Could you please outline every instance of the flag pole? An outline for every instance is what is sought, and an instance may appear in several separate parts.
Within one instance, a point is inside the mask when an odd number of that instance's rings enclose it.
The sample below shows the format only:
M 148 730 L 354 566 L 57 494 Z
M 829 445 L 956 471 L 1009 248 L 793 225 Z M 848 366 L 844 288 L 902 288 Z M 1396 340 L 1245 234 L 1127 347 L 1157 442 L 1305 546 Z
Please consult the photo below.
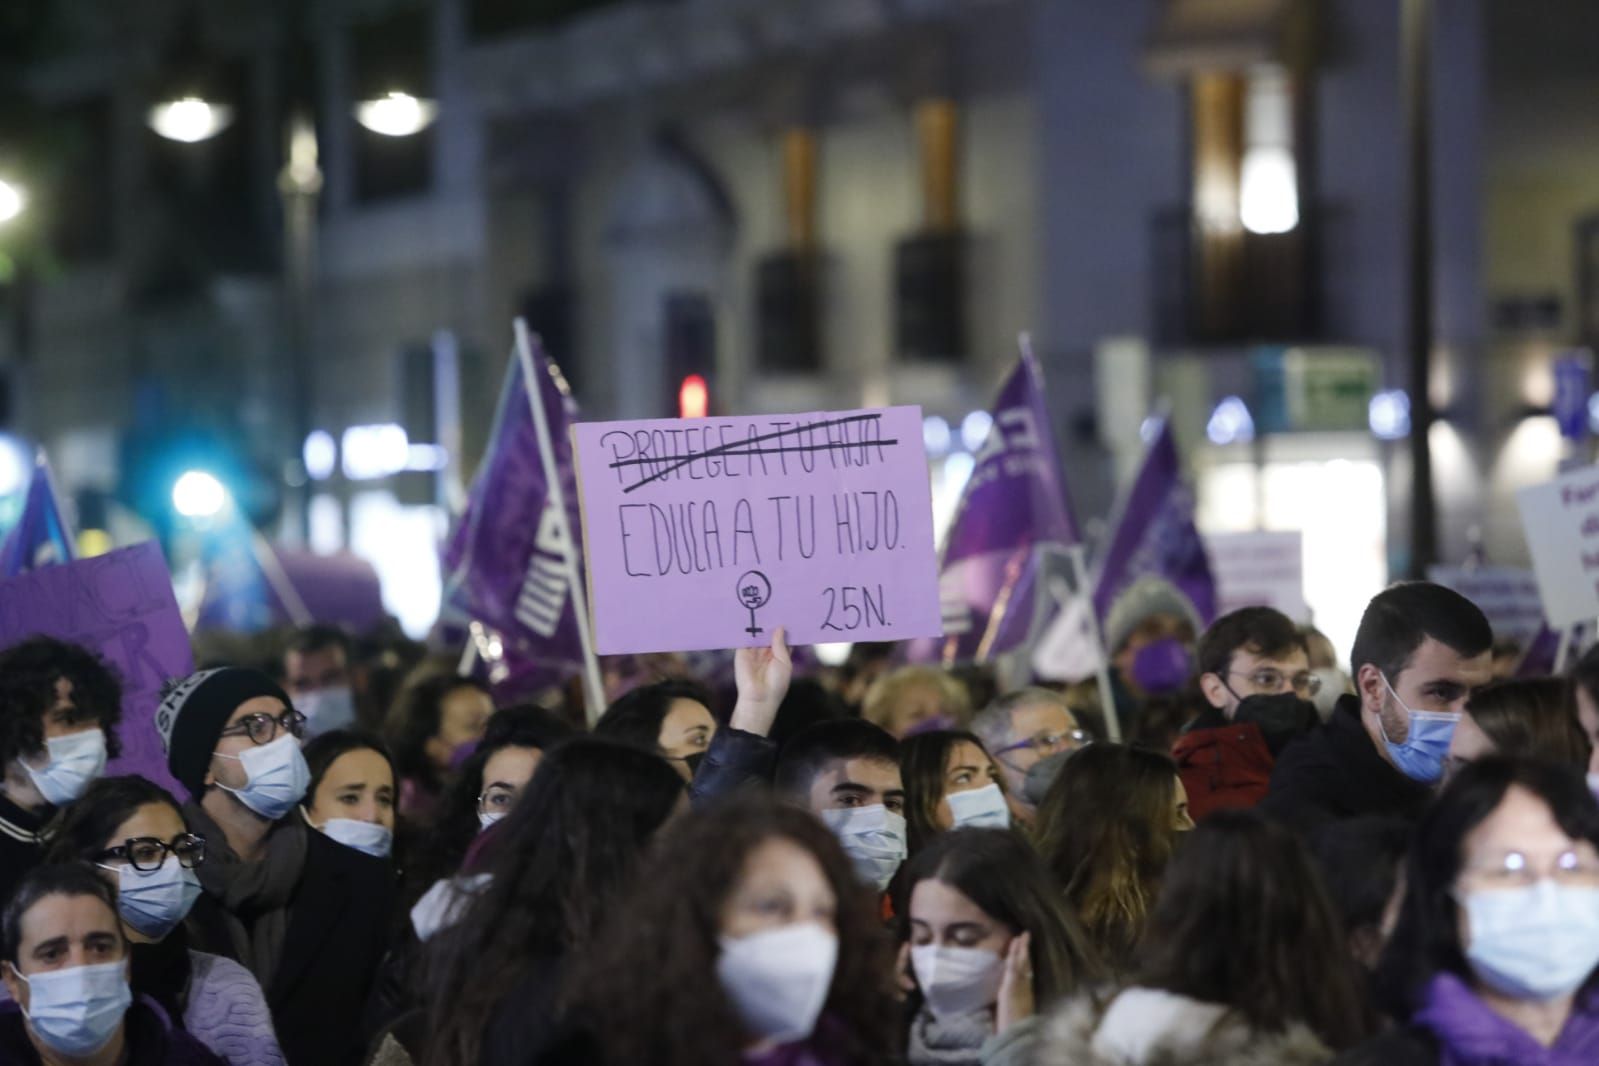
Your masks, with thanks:
M 1089 583 L 1084 548 L 1079 542 L 1068 546 L 1068 552 L 1074 573 L 1074 577 L 1081 594 L 1090 597 L 1089 630 L 1095 654 L 1097 683 L 1108 739 L 1114 743 L 1120 743 L 1122 739 L 1119 715 L 1115 702 L 1108 661 L 1097 612 L 1092 606 L 1093 589 Z
M 587 721 L 591 727 L 605 709 L 604 693 L 598 661 L 592 645 L 586 589 L 578 569 L 575 552 L 575 532 L 569 526 L 565 492 L 555 460 L 547 416 L 541 397 L 541 383 L 537 377 L 529 330 L 524 319 L 518 316 L 514 321 L 516 349 L 540 450 L 541 460 L 556 518 L 555 523 L 561 535 L 563 566 L 573 600 L 584 664 L 584 683 Z
M 1554 674 L 1558 676 L 1564 672 L 1566 664 L 1571 648 L 1573 632 L 1573 627 L 1567 626 L 1562 629 L 1554 664 Z

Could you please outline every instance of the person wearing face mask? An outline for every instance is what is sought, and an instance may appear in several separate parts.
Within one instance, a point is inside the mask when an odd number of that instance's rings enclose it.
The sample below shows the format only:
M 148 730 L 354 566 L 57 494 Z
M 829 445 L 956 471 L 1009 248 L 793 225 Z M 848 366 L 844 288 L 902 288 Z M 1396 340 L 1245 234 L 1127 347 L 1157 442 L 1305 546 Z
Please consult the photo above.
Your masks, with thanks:
M 569 967 L 587 953 L 604 921 L 621 911 L 619 896 L 632 885 L 635 869 L 648 843 L 668 820 L 687 807 L 684 783 L 664 762 L 632 745 L 599 738 L 578 738 L 561 745 L 544 759 L 516 809 L 498 827 L 486 869 L 487 885 L 473 897 L 460 921 L 442 937 L 428 973 L 429 1051 L 420 1060 L 436 1066 L 506 1066 L 528 1062 L 554 1033 L 558 1002 Z
M 997 767 L 975 734 L 955 731 L 936 731 L 916 735 L 900 743 L 900 770 L 906 793 L 905 811 L 909 854 L 914 857 L 938 835 L 960 827 L 1008 828 L 1012 822 L 1010 800 Z
M 357 724 L 357 710 L 351 675 L 348 638 L 336 627 L 318 624 L 304 627 L 295 632 L 284 651 L 282 661 L 284 685 L 296 708 L 307 717 L 306 736 L 313 738 L 327 732 L 354 728 Z
M 833 831 L 854 862 L 861 878 L 879 891 L 885 890 L 908 854 L 907 829 L 904 815 L 905 793 L 898 762 L 899 744 L 884 730 L 860 719 L 819 723 L 796 734 L 782 750 L 775 773 L 774 788 L 778 797 L 817 816 Z
M 1116 596 L 1104 618 L 1105 646 L 1110 657 L 1113 694 L 1124 734 L 1132 735 L 1142 706 L 1152 697 L 1175 695 L 1190 683 L 1194 668 L 1194 643 L 1204 624 L 1191 599 L 1171 582 L 1152 575 L 1139 578 Z
M 262 987 L 248 971 L 232 959 L 192 950 L 184 922 L 202 890 L 196 872 L 205 862 L 205 838 L 188 831 L 177 803 L 164 789 L 140 776 L 101 777 L 68 809 L 53 836 L 47 862 L 85 862 L 96 868 L 117 889 L 116 904 L 129 945 L 131 985 L 135 994 L 153 999 L 178 1024 L 231 1066 L 284 1066 Z
M 632 744 L 654 752 L 670 762 L 685 782 L 691 781 L 718 731 L 718 725 L 709 708 L 710 694 L 693 681 L 670 679 L 635 688 L 610 705 L 594 726 L 594 735 Z
M 391 860 L 396 826 L 396 790 L 394 765 L 383 744 L 376 738 L 356 731 L 340 730 L 321 734 L 308 742 L 303 750 L 309 772 L 309 783 L 301 809 L 308 824 L 339 843 L 378 859 Z
M 169 769 L 193 798 L 183 809 L 188 825 L 207 840 L 207 860 L 197 871 L 204 892 L 195 905 L 192 925 L 200 949 L 237 959 L 255 975 L 266 992 L 281 1046 L 293 1066 L 344 1066 L 363 1051 L 362 1011 L 386 945 L 395 888 L 389 865 L 311 829 L 299 808 L 311 776 L 299 744 L 304 721 L 275 682 L 258 671 L 226 667 L 196 673 L 169 687 L 156 713 L 156 727 L 166 745 Z
M 90 866 L 72 863 L 39 866 L 22 878 L 0 916 L 0 968 L 9 1000 L 0 1004 L 0 1061 L 10 1066 L 225 1066 L 224 1062 L 176 1024 L 153 999 L 135 995 L 129 983 L 129 957 L 111 886 Z
M 414 669 L 404 682 L 384 722 L 383 736 L 401 777 L 398 810 L 402 820 L 425 824 L 435 817 L 439 803 L 463 762 L 481 739 L 495 705 L 485 682 L 456 674 L 454 663 L 429 661 Z
M 44 829 L 59 807 L 79 797 L 120 750 L 116 730 L 121 716 L 121 685 L 100 657 L 77 645 L 41 636 L 0 651 L 0 796 L 0 900 L 4 900 L 21 877 L 41 860 L 44 849 Z
M 1055 766 L 1066 756 L 1090 743 L 1092 739 L 1059 693 L 1040 687 L 1026 687 L 1001 696 L 974 717 L 972 729 L 995 760 L 1012 801 L 1012 811 L 1023 824 L 1032 824 L 1036 813 L 1036 803 L 1030 798 L 1029 777 L 1045 772 L 1053 780 L 1050 768 L 1039 771 L 1040 764 L 1052 759 Z
M 965 729 L 972 716 L 971 699 L 963 685 L 945 670 L 924 666 L 905 666 L 881 677 L 867 690 L 861 716 L 899 739 L 930 731 Z
M 1344 951 L 1343 931 L 1306 849 L 1292 833 L 1249 810 L 1218 811 L 1195 830 L 1192 839 L 1170 864 L 1129 981 L 1108 996 L 1075 996 L 1044 1022 L 1039 1066 L 1322 1066 L 1340 1049 L 1355 1046 L 1371 1030 L 1354 963 Z
M 1099 975 L 1085 937 L 1033 849 L 1019 835 L 999 830 L 957 829 L 932 841 L 907 867 L 909 940 L 902 950 L 900 968 L 919 1000 L 910 1030 L 907 1059 L 910 1066 L 1011 1066 L 1031 1063 L 1037 1046 L 1039 1017 L 1058 1002 L 1092 985 Z
M 1214 810 L 1253 807 L 1265 797 L 1275 759 L 1289 744 L 1321 721 L 1309 700 L 1319 691 L 1320 681 L 1309 669 L 1306 641 L 1288 617 L 1269 607 L 1246 607 L 1220 618 L 1202 635 L 1198 647 L 1199 686 L 1207 705 L 1171 748 L 1189 798 L 1191 813 L 1198 822 Z
M 750 796 L 743 802 L 697 809 L 667 828 L 617 911 L 628 919 L 607 924 L 575 973 L 563 1037 L 534 1061 L 538 1066 L 650 1064 L 656 1066 L 882 1066 L 899 1061 L 901 1030 L 892 981 L 892 955 L 871 894 L 860 886 L 849 860 L 827 828 L 801 809 Z
M 1452 589 L 1429 582 L 1407 582 L 1394 585 L 1374 597 L 1362 617 L 1351 657 L 1358 694 L 1342 698 L 1328 721 L 1294 743 L 1276 758 L 1262 809 L 1307 836 L 1327 822 L 1369 814 L 1418 820 L 1443 775 L 1450 742 L 1471 693 L 1490 681 L 1492 630 L 1480 609 Z
M 1543 1066 L 1576 1066 L 1599 1061 L 1599 805 L 1577 769 L 1545 763 L 1488 758 L 1461 769 L 1421 822 L 1413 844 L 1399 920 L 1376 974 L 1379 1003 L 1401 1025 L 1335 1060 L 1342 1066 L 1493 1066 L 1534 1063 Z

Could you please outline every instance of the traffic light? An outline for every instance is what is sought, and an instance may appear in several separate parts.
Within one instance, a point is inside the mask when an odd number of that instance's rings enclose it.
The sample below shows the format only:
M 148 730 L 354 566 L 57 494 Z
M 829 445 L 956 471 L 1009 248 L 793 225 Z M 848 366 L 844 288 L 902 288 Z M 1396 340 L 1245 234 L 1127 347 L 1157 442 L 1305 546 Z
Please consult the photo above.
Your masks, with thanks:
M 678 394 L 678 417 L 686 419 L 707 417 L 709 406 L 709 390 L 705 378 L 698 374 L 690 374 L 682 380 Z

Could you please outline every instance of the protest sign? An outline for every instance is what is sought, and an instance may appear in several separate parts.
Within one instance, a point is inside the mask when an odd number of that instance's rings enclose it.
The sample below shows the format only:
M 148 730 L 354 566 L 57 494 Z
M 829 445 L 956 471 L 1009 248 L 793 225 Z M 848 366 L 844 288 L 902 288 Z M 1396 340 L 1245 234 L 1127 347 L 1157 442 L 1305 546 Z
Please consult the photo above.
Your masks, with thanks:
M 1531 648 L 1544 628 L 1544 610 L 1537 579 L 1531 570 L 1496 566 L 1437 566 L 1428 568 L 1428 579 L 1455 590 L 1478 606 L 1489 621 L 1496 639 L 1514 639 L 1524 648 Z
M 99 556 L 46 567 L 0 582 L 0 647 L 10 647 L 32 636 L 49 636 L 83 645 L 99 653 L 116 672 L 122 684 L 121 756 L 110 764 L 107 773 L 138 773 L 183 797 L 184 793 L 168 772 L 164 747 L 153 723 L 162 686 L 169 678 L 185 676 L 193 670 L 192 651 L 160 548 L 152 541 Z
M 1204 541 L 1216 587 L 1217 617 L 1244 607 L 1263 606 L 1274 608 L 1299 624 L 1310 621 L 1310 611 L 1304 596 L 1302 534 L 1298 531 L 1276 532 L 1257 531 L 1205 535 Z
M 765 645 L 776 626 L 785 626 L 791 643 L 892 640 L 940 635 L 940 613 L 930 491 L 919 407 L 835 413 L 579 424 L 573 429 L 597 650 L 602 654 Z
M 1599 467 L 1590 466 L 1570 473 L 1544 484 L 1524 489 L 1517 493 L 1517 502 L 1549 625 L 1560 628 L 1599 617 Z

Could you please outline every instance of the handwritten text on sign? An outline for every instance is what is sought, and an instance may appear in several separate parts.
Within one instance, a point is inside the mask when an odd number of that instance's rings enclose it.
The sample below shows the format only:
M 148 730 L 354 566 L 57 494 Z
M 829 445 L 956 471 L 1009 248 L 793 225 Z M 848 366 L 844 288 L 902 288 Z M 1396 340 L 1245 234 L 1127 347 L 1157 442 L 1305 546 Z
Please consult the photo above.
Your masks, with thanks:
M 1599 617 L 1599 467 L 1586 467 L 1546 483 L 1519 491 L 1518 506 L 1549 625 L 1558 628 Z
M 792 643 L 903 639 L 940 634 L 936 556 L 920 408 L 900 407 L 858 412 L 579 424 L 574 431 L 597 646 L 600 654 L 735 647 L 767 643 L 774 628 L 785 625 Z

